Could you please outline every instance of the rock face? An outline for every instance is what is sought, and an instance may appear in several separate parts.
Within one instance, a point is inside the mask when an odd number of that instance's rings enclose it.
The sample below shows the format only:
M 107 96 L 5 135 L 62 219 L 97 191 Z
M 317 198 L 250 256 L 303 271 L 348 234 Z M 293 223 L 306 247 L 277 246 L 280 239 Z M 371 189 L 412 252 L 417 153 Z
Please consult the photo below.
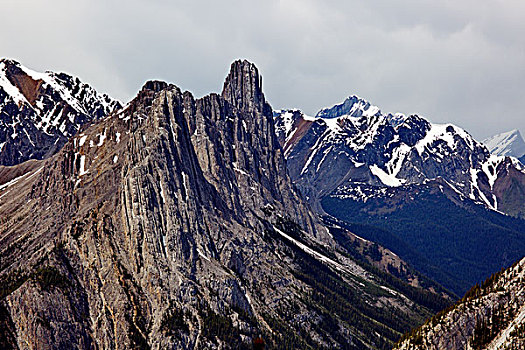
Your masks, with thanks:
M 93 88 L 76 78 L 64 73 L 55 73 L 51 72 L 41 73 L 35 72 L 12 60 L 2 59 L 0 63 L 0 165 L 15 165 L 30 159 L 44 159 L 56 153 L 66 142 L 69 138 L 77 133 L 81 126 L 103 117 L 121 107 L 119 102 L 104 94 L 97 93 Z
M 0 197 L 0 345 L 4 348 L 114 348 L 197 349 L 250 348 L 252 336 L 260 334 L 270 347 L 320 348 L 389 348 L 400 335 L 446 305 L 445 291 L 410 270 L 405 263 L 389 251 L 357 237 L 334 222 L 323 225 L 293 188 L 274 129 L 272 110 L 261 91 L 262 80 L 255 66 L 245 60 L 233 63 L 221 95 L 213 94 L 197 99 L 173 85 L 157 81 L 148 82 L 128 106 L 79 132 L 52 158 L 14 167 L 0 167 Z M 400 279 L 384 271 L 396 271 Z M 422 286 L 433 293 L 413 286 Z
M 477 285 L 470 290 L 461 301 L 427 321 L 424 325 L 406 335 L 394 348 L 401 349 L 479 349 L 501 350 L 520 349 L 525 348 L 525 282 L 525 258 L 510 268 L 494 275 L 481 285 Z
M 492 155 L 486 147 L 472 138 L 467 132 L 451 124 L 432 124 L 417 115 L 406 116 L 402 115 L 382 114 L 379 109 L 368 102 L 353 95 L 342 104 L 321 110 L 315 117 L 309 117 L 296 110 L 275 112 L 275 121 L 279 139 L 285 152 L 292 179 L 308 198 L 310 203 L 320 211 L 319 200 L 337 188 L 348 187 L 356 183 L 385 187 L 397 187 L 405 185 L 418 184 L 440 177 L 447 181 L 451 187 L 465 196 L 489 208 L 515 215 L 525 207 L 525 198 L 513 206 L 502 204 L 505 200 L 501 195 L 502 191 L 495 188 L 497 183 L 508 183 L 509 167 L 513 168 L 513 182 L 522 192 L 525 188 L 525 169 L 516 159 Z

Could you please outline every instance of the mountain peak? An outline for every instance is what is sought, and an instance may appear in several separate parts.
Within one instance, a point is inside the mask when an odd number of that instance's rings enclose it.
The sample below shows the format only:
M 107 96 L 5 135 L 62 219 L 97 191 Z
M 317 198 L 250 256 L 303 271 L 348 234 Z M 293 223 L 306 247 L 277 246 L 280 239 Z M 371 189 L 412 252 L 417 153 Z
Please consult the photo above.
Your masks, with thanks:
M 7 66 L 13 65 L 18 66 L 22 65 L 17 61 L 13 59 L 7 58 L 0 58 L 0 64 L 5 64 Z
M 146 82 L 145 82 L 142 88 L 141 87 L 141 91 L 146 90 L 150 90 L 156 92 L 162 91 L 162 90 L 166 89 L 169 85 L 169 84 L 163 81 L 154 80 L 150 80 Z
M 265 104 L 265 99 L 262 90 L 262 78 L 259 74 L 257 67 L 252 63 L 246 60 L 238 60 L 232 63 L 229 73 L 224 83 L 222 94 L 223 98 L 236 107 L 241 110 L 248 111 L 257 110 L 261 111 Z
M 4 59 L 0 61 L 0 71 L 3 76 L 4 84 L 1 85 L 4 87 L 9 84 L 13 87 L 8 93 L 12 94 L 16 100 L 27 102 L 33 106 L 40 93 L 39 89 L 44 80 L 29 75 L 30 70 L 29 70 L 18 62 L 10 59 Z
M 341 104 L 337 104 L 332 107 L 322 108 L 316 115 L 316 117 L 323 118 L 336 118 L 341 116 L 346 115 L 353 117 L 369 116 L 380 115 L 381 113 L 379 108 L 370 104 L 367 100 L 361 98 L 354 94 L 346 98 Z
M 495 135 L 484 140 L 482 143 L 486 145 L 490 152 L 497 155 L 506 156 L 522 157 L 525 153 L 525 142 L 522 137 L 520 131 L 517 129 L 513 129 L 513 130 Z

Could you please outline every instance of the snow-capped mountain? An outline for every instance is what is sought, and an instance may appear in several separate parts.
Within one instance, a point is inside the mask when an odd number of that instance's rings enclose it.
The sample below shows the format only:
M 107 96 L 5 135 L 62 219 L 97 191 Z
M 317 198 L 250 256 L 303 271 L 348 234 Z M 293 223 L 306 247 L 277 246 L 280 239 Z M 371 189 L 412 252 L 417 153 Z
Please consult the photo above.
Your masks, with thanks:
M 18 62 L 8 59 L 1 59 L 0 64 L 0 165 L 14 165 L 30 159 L 43 159 L 57 152 L 71 136 L 75 135 L 82 125 L 103 117 L 113 111 L 121 107 L 119 102 L 105 94 L 100 94 L 90 86 L 82 82 L 77 78 L 64 73 L 57 73 L 51 72 L 39 73 L 25 67 Z
M 514 213 L 512 208 L 505 208 L 509 185 L 525 188 L 525 173 L 521 164 L 515 159 L 491 154 L 483 144 L 477 141 L 466 131 L 452 124 L 434 124 L 417 115 L 383 114 L 379 108 L 354 95 L 335 107 L 322 109 L 315 117 L 306 116 L 300 110 L 283 110 L 274 112 L 277 133 L 284 150 L 291 176 L 314 206 L 318 205 L 319 199 L 342 187 L 349 188 L 356 184 L 366 184 L 378 187 L 394 187 L 422 183 L 431 179 L 442 178 L 457 192 L 492 209 Z M 506 181 L 510 176 L 517 181 Z
M 483 144 L 485 144 L 491 153 L 502 156 L 511 156 L 519 158 L 525 155 L 525 142 L 522 137 L 519 130 L 515 129 L 508 132 L 498 134 L 488 138 L 482 141 Z

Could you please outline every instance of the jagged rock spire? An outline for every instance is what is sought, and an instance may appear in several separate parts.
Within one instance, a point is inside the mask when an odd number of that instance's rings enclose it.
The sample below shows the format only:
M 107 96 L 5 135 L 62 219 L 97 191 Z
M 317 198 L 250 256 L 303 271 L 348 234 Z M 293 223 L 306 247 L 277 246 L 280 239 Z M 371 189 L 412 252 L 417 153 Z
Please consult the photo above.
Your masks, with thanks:
M 232 63 L 229 73 L 225 81 L 222 93 L 223 98 L 239 109 L 245 111 L 253 111 L 255 110 L 262 111 L 266 102 L 262 90 L 262 78 L 259 74 L 257 67 L 252 63 L 246 60 L 238 60 Z

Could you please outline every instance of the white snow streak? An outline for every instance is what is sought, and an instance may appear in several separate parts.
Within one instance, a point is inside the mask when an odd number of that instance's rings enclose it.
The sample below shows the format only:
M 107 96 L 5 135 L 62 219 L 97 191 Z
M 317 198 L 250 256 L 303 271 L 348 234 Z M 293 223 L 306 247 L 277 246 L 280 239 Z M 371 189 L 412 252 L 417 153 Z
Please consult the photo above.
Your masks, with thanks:
M 296 240 L 282 231 L 274 227 L 275 230 L 281 235 L 307 253 L 315 257 L 319 260 L 325 263 L 327 263 L 342 271 L 346 271 L 346 268 L 342 265 L 314 250 L 302 243 Z
M 87 138 L 87 135 L 83 135 L 79 140 L 79 147 L 82 147 L 84 144 Z
M 381 180 L 382 183 L 390 187 L 397 187 L 402 185 L 406 180 L 396 178 L 395 175 L 389 174 L 387 173 L 376 165 L 375 164 L 370 166 L 369 167 L 370 171 Z
M 198 255 L 201 256 L 201 257 L 209 262 L 211 262 L 210 258 L 209 258 L 205 255 L 203 254 L 199 248 L 197 248 Z
M 81 155 L 80 162 L 79 176 L 82 176 L 88 173 L 89 172 L 85 170 L 85 160 L 86 156 L 85 155 Z

